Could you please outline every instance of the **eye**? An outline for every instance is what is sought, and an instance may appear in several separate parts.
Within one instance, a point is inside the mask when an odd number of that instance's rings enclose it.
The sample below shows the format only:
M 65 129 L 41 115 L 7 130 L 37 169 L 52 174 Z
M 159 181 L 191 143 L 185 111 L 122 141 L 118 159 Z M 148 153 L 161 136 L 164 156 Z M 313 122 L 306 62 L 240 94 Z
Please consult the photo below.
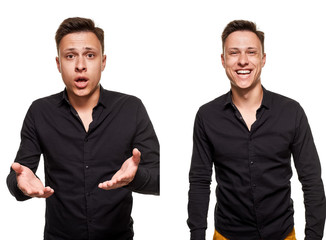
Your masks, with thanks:
M 231 51 L 230 50 L 229 55 L 236 55 L 240 52 L 236 51 Z
M 88 53 L 86 54 L 87 58 L 94 58 L 95 56 L 96 55 L 92 53 Z
M 68 59 L 73 59 L 74 57 L 74 55 L 72 54 L 67 54 L 66 57 Z
M 249 50 L 248 53 L 249 55 L 253 55 L 257 54 L 257 51 L 253 50 Z

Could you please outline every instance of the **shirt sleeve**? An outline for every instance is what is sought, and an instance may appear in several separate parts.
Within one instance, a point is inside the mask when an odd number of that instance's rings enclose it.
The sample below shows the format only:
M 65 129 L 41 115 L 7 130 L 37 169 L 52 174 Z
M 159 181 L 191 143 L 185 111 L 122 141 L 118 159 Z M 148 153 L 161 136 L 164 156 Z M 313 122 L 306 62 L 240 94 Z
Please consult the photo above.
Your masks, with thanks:
M 41 152 L 41 148 L 38 140 L 34 123 L 32 111 L 32 106 L 28 111 L 24 120 L 21 132 L 21 140 L 19 149 L 16 156 L 15 161 L 26 167 L 30 168 L 35 174 L 39 163 Z M 10 172 L 7 178 L 7 185 L 10 192 L 18 201 L 23 201 L 31 198 L 25 195 L 24 195 L 22 191 L 18 188 L 17 184 L 16 173 L 10 168 Z
M 302 108 L 300 107 L 297 114 L 295 137 L 292 146 L 292 151 L 294 162 L 298 175 L 300 181 L 302 185 L 302 189 L 304 193 L 305 215 L 306 219 L 305 236 L 305 240 L 322 239 L 324 230 L 326 210 L 326 204 L 323 183 L 321 177 L 321 168 L 319 159 L 309 124 L 306 116 Z
M 210 189 L 212 170 L 212 151 L 199 113 L 197 113 L 194 126 L 193 145 L 193 150 L 190 170 L 189 175 L 190 188 L 188 195 L 188 218 L 187 223 L 190 229 L 191 235 L 191 240 L 205 240 L 205 234 L 207 227 L 207 215 L 209 204 Z
M 141 102 L 138 107 L 136 125 L 136 131 L 134 139 L 133 138 L 132 148 L 137 148 L 141 153 L 141 158 L 139 166 L 136 174 L 134 179 L 126 188 L 132 191 L 144 194 L 148 194 L 159 195 L 160 189 L 160 175 L 159 152 L 159 143 L 152 124 L 146 110 L 144 106 Z

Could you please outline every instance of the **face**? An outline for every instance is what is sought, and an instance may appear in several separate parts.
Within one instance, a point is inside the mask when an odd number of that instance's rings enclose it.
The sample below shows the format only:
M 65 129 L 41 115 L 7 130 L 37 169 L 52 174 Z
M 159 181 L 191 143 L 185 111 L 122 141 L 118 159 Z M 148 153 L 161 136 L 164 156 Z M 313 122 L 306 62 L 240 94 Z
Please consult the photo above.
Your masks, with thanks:
M 222 64 L 225 69 L 227 75 L 230 80 L 232 87 L 243 89 L 248 89 L 253 87 L 260 83 L 260 79 L 261 71 L 265 63 L 266 59 L 266 55 L 262 51 L 262 46 L 260 41 L 256 34 L 252 32 L 248 31 L 237 31 L 230 34 L 226 39 L 224 46 L 224 52 L 221 56 Z
M 74 97 L 91 97 L 95 94 L 99 94 L 99 83 L 101 78 L 101 74 L 105 67 L 106 63 L 106 56 L 102 55 L 102 51 L 100 42 L 94 33 L 90 32 L 79 32 L 69 34 L 63 37 L 60 43 L 59 48 L 58 56 L 56 59 L 58 69 L 66 86 L 67 91 L 69 98 Z

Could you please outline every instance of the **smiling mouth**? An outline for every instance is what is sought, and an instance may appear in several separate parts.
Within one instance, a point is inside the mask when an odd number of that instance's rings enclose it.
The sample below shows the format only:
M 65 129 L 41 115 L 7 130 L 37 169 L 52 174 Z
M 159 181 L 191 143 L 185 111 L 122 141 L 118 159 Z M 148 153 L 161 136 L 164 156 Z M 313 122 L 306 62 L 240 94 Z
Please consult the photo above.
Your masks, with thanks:
M 251 73 L 251 70 L 238 70 L 235 72 L 239 75 L 246 75 Z

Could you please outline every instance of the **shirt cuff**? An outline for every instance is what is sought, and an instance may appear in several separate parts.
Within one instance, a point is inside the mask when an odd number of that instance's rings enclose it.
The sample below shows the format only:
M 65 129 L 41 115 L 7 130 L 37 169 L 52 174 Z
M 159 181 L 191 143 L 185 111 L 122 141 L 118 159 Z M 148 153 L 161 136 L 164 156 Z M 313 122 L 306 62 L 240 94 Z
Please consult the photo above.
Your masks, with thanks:
M 189 239 L 194 240 L 205 240 L 205 236 L 206 230 L 202 229 L 198 229 L 196 230 L 192 230 L 191 233 L 191 238 Z

